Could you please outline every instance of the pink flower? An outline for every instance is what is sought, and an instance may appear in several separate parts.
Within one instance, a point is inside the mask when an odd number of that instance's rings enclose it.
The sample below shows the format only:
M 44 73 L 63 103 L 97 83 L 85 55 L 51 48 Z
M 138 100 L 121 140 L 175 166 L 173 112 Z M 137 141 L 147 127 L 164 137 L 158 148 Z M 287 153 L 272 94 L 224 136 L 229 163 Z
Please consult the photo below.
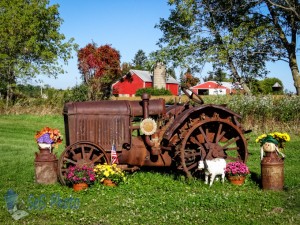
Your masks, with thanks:
M 225 170 L 226 173 L 230 175 L 242 175 L 244 176 L 250 173 L 248 167 L 242 162 L 236 161 L 238 162 L 231 162 L 227 163 Z
M 95 181 L 95 173 L 93 169 L 85 165 L 83 167 L 79 167 L 73 166 L 69 167 L 65 177 L 66 177 L 67 182 L 72 183 L 79 183 L 84 182 L 90 184 L 94 181 Z

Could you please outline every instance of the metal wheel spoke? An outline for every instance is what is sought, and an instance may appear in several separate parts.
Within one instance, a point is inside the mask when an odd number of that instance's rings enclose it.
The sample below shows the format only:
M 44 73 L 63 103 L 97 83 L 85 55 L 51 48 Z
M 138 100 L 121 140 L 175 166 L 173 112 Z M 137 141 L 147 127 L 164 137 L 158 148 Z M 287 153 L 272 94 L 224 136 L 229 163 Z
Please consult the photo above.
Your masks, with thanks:
M 197 152 L 193 155 L 196 156 L 201 156 L 201 152 Z
M 222 138 L 225 134 L 225 131 L 223 131 L 222 130 L 223 124 L 220 124 L 218 130 L 216 139 L 216 143 L 218 143 Z M 222 134 L 221 132 L 222 131 Z
M 92 154 L 94 150 L 94 149 L 91 148 L 89 152 L 85 154 L 85 159 L 88 160 L 90 159 Z
M 103 157 L 104 157 L 104 155 L 102 152 L 100 155 L 95 158 L 91 161 L 93 164 Z
M 200 148 L 201 144 L 196 137 L 195 138 L 194 136 L 190 138 L 190 141 L 194 144 L 198 145 Z
M 71 149 L 70 152 L 74 155 L 76 155 L 76 152 L 75 154 L 74 149 Z
M 201 126 L 200 125 L 199 129 L 204 138 L 207 144 L 208 142 L 209 144 L 209 141 Z
M 179 170 L 183 170 L 183 166 L 182 165 L 178 165 L 177 169 Z
M 234 151 L 239 150 L 239 147 L 233 147 L 229 148 L 222 148 L 226 151 Z
M 215 142 L 218 142 L 222 139 L 226 132 L 223 131 L 218 137 L 218 140 Z
M 84 147 L 86 146 L 82 145 L 81 147 L 82 159 L 85 159 L 85 151 Z
M 64 161 L 65 160 L 75 165 L 78 163 L 68 158 L 64 157 Z
M 195 152 L 197 153 L 191 152 L 186 152 L 185 154 L 185 158 L 189 158 L 193 156 L 200 156 L 201 155 L 200 152 Z
M 224 149 L 228 146 L 240 139 L 240 137 L 238 136 L 236 137 L 233 139 L 232 139 L 223 146 L 223 150 Z
M 213 132 L 207 128 L 205 131 L 206 137 L 207 137 L 208 143 L 213 143 L 216 136 L 216 133 Z
M 189 171 L 198 166 L 198 162 L 196 162 L 194 163 L 187 167 L 187 168 Z

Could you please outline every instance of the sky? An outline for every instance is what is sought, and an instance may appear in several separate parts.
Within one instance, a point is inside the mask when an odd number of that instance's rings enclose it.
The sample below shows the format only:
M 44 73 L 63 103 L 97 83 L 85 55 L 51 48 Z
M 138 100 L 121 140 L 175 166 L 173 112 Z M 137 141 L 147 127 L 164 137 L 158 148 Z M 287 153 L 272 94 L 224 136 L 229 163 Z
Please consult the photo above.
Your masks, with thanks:
M 126 62 L 132 62 L 136 53 L 141 49 L 147 54 L 158 49 L 157 43 L 162 34 L 161 30 L 153 27 L 159 23 L 160 18 L 167 18 L 170 14 L 170 7 L 167 3 L 167 0 L 75 0 L 50 0 L 50 4 L 60 4 L 59 10 L 60 16 L 64 21 L 61 27 L 60 31 L 69 39 L 73 37 L 81 49 L 89 43 L 95 42 L 99 46 L 107 44 L 119 51 L 121 58 L 121 63 Z M 81 76 L 77 66 L 77 55 L 73 51 L 73 58 L 69 60 L 68 65 L 64 67 L 67 73 L 59 75 L 57 79 L 40 76 L 36 79 L 42 81 L 34 85 L 47 84 L 54 88 L 63 89 L 71 88 L 82 82 Z M 284 88 L 290 92 L 295 92 L 292 76 L 288 64 L 285 62 L 267 63 L 267 68 L 270 72 L 267 77 L 274 77 L 278 78 L 283 82 Z M 210 66 L 206 65 L 203 69 L 201 74 L 196 75 L 199 79 L 207 76 Z M 298 65 L 300 65 L 300 57 L 298 54 Z M 175 75 L 179 78 L 179 73 Z

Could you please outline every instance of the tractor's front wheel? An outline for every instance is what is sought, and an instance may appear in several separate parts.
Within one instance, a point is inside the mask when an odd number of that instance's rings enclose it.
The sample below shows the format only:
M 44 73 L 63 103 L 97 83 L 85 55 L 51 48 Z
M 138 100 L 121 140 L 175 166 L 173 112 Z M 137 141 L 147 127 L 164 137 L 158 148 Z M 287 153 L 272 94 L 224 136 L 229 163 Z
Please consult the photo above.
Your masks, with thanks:
M 87 141 L 82 141 L 73 144 L 67 147 L 62 153 L 58 161 L 58 176 L 60 181 L 63 185 L 67 184 L 65 180 L 67 171 L 70 166 L 76 166 L 81 167 L 85 165 L 90 167 L 94 167 L 95 165 L 100 164 L 109 163 L 109 158 L 106 153 L 104 149 L 102 147 Z

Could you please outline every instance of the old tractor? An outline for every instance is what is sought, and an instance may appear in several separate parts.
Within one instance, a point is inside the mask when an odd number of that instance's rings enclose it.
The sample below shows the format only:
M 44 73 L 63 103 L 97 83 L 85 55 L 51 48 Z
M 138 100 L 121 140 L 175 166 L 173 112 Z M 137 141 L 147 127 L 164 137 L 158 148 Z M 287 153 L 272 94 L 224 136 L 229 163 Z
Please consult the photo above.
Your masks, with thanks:
M 248 154 L 246 137 L 244 137 L 245 131 L 240 123 L 241 116 L 230 110 L 224 105 L 204 104 L 203 99 L 198 95 L 183 87 L 183 91 L 191 100 L 183 104 L 176 103 L 170 106 L 166 106 L 164 99 L 150 99 L 150 95 L 144 93 L 141 100 L 111 100 L 87 102 L 70 102 L 65 104 L 63 113 L 67 148 L 62 152 L 58 162 L 58 173 L 61 184 L 65 184 L 65 174 L 69 166 L 81 166 L 85 165 L 92 166 L 111 162 L 111 156 L 112 146 L 115 146 L 119 163 L 118 166 L 125 170 L 135 170 L 142 167 L 165 167 L 176 168 L 185 173 L 187 177 L 192 177 L 196 170 L 200 159 L 224 158 L 229 161 L 246 161 Z

